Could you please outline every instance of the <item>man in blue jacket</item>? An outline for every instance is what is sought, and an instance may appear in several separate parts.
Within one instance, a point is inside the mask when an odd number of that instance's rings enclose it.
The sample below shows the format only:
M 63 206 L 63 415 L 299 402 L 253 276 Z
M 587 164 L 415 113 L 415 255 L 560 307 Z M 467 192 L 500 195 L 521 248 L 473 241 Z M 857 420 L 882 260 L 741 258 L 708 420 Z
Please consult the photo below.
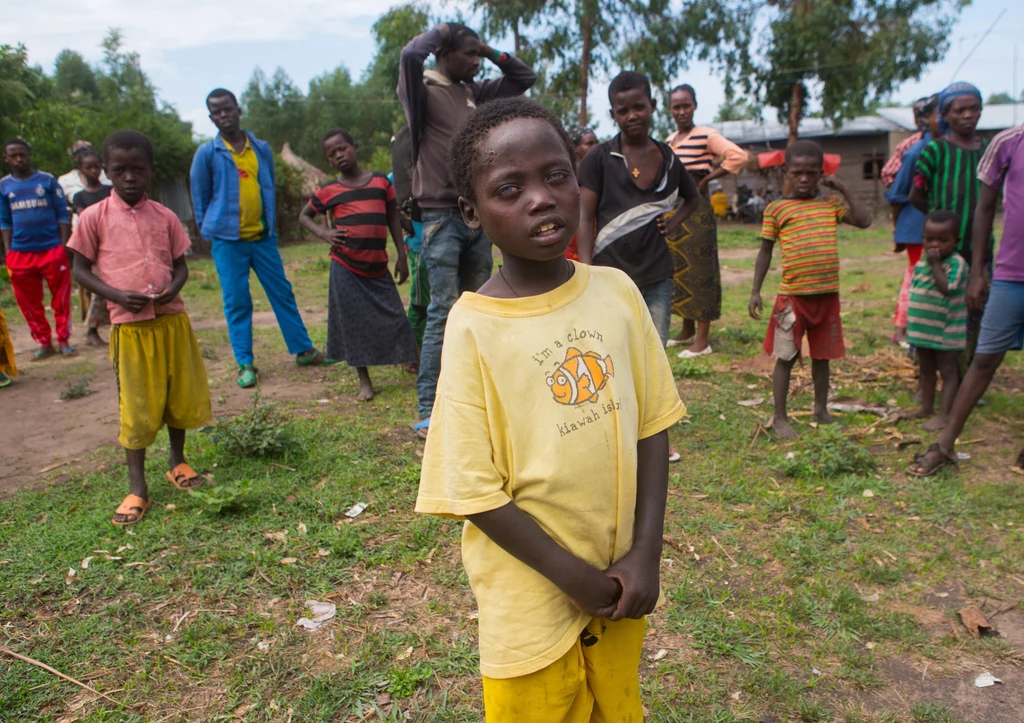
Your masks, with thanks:
M 195 218 L 202 237 L 212 244 L 212 253 L 220 281 L 229 337 L 240 372 L 237 384 L 243 388 L 255 386 L 257 381 L 253 352 L 252 314 L 253 306 L 249 288 L 250 269 L 255 272 L 269 299 L 289 351 L 300 366 L 320 365 L 325 361 L 324 355 L 314 347 L 299 313 L 291 285 L 285 275 L 282 260 L 277 247 L 275 180 L 273 154 L 268 144 L 240 128 L 241 112 L 234 94 L 219 87 L 210 93 L 206 101 L 211 120 L 219 130 L 217 137 L 199 147 L 194 157 L 191 170 L 191 189 Z

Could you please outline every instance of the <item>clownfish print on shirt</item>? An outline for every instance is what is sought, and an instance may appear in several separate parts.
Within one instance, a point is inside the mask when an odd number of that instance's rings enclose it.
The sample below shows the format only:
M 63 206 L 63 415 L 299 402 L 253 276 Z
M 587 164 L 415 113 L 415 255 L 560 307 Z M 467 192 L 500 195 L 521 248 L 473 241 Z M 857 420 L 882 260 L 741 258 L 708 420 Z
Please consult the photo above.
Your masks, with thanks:
M 546 379 L 557 403 L 567 405 L 577 405 L 597 401 L 599 392 L 605 387 L 608 381 L 615 374 L 611 356 L 601 358 L 598 353 L 591 351 L 584 353 L 572 347 L 567 350 L 565 361 Z

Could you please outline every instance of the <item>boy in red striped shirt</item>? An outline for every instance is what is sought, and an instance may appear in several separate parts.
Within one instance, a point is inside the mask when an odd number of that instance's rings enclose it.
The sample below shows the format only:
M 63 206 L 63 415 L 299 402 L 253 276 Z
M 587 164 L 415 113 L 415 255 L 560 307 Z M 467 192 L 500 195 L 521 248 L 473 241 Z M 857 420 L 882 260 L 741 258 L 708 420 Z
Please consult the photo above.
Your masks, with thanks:
M 782 278 L 762 349 L 778 358 L 773 375 L 774 416 L 772 427 L 780 438 L 791 439 L 797 436 L 788 419 L 786 404 L 793 365 L 800 356 L 803 335 L 807 335 L 812 364 L 814 391 L 814 420 L 826 424 L 836 421 L 827 411 L 830 371 L 828 361 L 845 357 L 840 316 L 839 289 L 839 261 L 836 233 L 837 225 L 842 222 L 861 228 L 871 226 L 871 212 L 837 178 L 823 178 L 823 152 L 818 144 L 804 139 L 787 147 L 785 172 L 791 191 L 789 195 L 768 205 L 764 213 L 761 248 L 755 266 L 755 275 L 748 309 L 751 317 L 759 321 L 763 309 L 761 288 L 770 266 L 774 244 L 779 243 L 782 256 Z M 819 184 L 838 191 L 842 196 L 820 195 Z

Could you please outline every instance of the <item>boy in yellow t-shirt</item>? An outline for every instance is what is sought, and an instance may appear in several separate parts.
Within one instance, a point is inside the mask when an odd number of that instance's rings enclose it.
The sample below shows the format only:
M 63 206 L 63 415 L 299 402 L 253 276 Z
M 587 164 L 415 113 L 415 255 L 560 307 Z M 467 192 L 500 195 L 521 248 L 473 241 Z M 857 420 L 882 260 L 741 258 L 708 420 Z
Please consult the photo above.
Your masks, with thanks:
M 570 139 L 556 117 L 533 100 L 498 99 L 480 107 L 452 140 L 449 167 L 465 222 L 473 230 L 483 229 L 502 252 L 504 267 L 475 293 L 464 293 L 450 313 L 416 511 L 464 520 L 463 559 L 479 609 L 479 642 L 486 722 L 642 722 L 638 671 L 646 617 L 660 599 L 659 569 L 667 488 L 668 428 L 685 414 L 656 329 L 639 290 L 620 270 L 576 264 L 563 258 L 579 222 L 579 194 Z

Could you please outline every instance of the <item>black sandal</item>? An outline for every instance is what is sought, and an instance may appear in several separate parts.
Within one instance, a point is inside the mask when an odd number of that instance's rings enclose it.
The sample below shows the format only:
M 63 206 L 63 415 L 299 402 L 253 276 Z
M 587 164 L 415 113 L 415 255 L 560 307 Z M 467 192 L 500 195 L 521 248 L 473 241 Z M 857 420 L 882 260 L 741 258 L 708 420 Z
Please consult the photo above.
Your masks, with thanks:
M 958 471 L 958 461 L 955 455 L 947 453 L 937 442 L 930 446 L 924 454 L 915 455 L 913 462 L 907 468 L 906 473 L 919 478 L 933 476 L 947 466 Z M 939 457 L 938 461 L 930 467 L 927 467 L 921 462 L 926 458 L 933 453 L 937 453 Z M 917 471 L 913 468 L 917 464 Z

